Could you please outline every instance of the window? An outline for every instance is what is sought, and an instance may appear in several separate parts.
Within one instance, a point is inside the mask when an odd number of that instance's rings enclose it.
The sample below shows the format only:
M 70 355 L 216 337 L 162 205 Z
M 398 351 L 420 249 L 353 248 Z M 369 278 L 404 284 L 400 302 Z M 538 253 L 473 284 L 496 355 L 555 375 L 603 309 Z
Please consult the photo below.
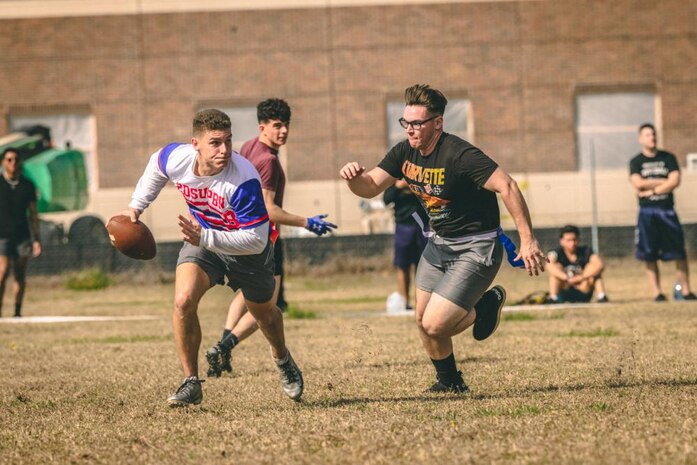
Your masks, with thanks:
M 98 186 L 98 171 L 96 153 L 96 141 L 93 116 L 87 113 L 41 114 L 32 112 L 32 115 L 11 115 L 9 123 L 12 131 L 21 131 L 25 128 L 37 125 L 49 127 L 53 147 L 61 148 L 68 146 L 83 152 L 89 189 L 94 191 Z
M 256 107 L 220 107 L 220 110 L 226 113 L 231 118 L 232 138 L 232 144 L 233 150 L 239 151 L 243 143 L 258 136 L 259 134 L 259 127 L 257 119 L 257 112 Z
M 588 170 L 591 166 L 591 152 L 594 153 L 596 169 L 626 168 L 630 158 L 641 150 L 638 141 L 638 128 L 643 122 L 656 123 L 656 96 L 652 93 L 606 93 L 604 94 L 590 94 L 577 96 L 576 101 L 577 118 L 576 118 L 578 166 L 580 170 Z
M 453 99 L 448 101 L 444 117 L 444 128 L 445 132 L 456 135 L 464 139 L 471 140 L 469 122 L 470 124 L 468 101 L 463 99 Z M 400 101 L 388 101 L 387 106 L 387 143 L 389 148 L 406 138 L 405 131 L 397 120 L 402 117 L 404 109 L 404 103 L 401 99 Z

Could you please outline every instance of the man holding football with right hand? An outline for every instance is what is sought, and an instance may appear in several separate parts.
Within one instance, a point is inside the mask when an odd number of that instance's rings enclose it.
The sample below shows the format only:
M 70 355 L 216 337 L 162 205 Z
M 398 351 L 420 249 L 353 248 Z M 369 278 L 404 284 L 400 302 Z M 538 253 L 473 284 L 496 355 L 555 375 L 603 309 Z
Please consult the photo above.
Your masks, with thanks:
M 201 381 L 198 376 L 198 354 L 201 342 L 201 329 L 197 313 L 199 301 L 211 287 L 226 282 L 234 290 L 240 289 L 246 306 L 271 346 L 271 354 L 280 374 L 282 388 L 291 399 L 299 401 L 304 387 L 302 374 L 286 346 L 282 314 L 276 310 L 273 259 L 272 229 L 264 202 L 259 174 L 249 161 L 231 149 L 231 123 L 229 117 L 217 109 L 200 110 L 194 117 L 192 144 L 171 143 L 154 153 L 136 187 L 126 213 L 134 222 L 155 199 L 168 181 L 172 181 L 184 197 L 189 209 L 189 217 L 178 216 L 184 242 L 176 266 L 173 324 L 176 348 L 185 376 L 183 383 L 167 400 L 172 407 L 199 404 L 202 400 Z

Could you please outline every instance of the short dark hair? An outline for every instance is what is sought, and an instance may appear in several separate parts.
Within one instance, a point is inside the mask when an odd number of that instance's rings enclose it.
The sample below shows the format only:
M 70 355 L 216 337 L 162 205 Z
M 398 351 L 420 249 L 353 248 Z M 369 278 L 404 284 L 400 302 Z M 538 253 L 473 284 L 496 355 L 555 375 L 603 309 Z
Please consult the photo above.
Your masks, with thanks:
M 231 130 L 231 122 L 229 116 L 220 110 L 214 109 L 205 109 L 197 112 L 193 120 L 193 131 L 194 135 L 203 133 L 204 131 L 227 130 Z
M 260 123 L 272 120 L 278 120 L 285 123 L 289 123 L 291 119 L 291 108 L 285 100 L 277 98 L 270 98 L 260 102 L 257 106 L 257 114 L 258 122 Z
M 434 114 L 443 115 L 448 101 L 442 92 L 425 84 L 415 84 L 405 90 L 404 98 L 406 106 L 423 106 L 427 107 L 428 112 Z
M 578 227 L 574 225 L 566 225 L 560 229 L 560 233 L 559 237 L 561 238 L 565 235 L 563 234 L 571 233 L 575 234 L 578 238 L 580 235 L 580 231 Z
M 18 161 L 20 158 L 18 150 L 12 147 L 7 147 L 9 148 L 4 149 L 0 158 L 0 160 L 4 160 L 7 153 L 14 153 L 17 155 Z
M 655 126 L 651 123 L 643 123 L 639 128 L 638 132 L 640 133 L 646 128 L 650 128 L 655 133 L 656 131 Z

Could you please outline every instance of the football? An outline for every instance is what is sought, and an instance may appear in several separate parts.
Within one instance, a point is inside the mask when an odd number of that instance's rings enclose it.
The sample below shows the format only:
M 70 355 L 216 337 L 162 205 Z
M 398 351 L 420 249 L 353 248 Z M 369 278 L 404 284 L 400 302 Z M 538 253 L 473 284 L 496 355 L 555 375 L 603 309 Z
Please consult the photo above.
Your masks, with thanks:
M 131 258 L 142 260 L 149 260 L 155 257 L 156 253 L 156 243 L 152 234 L 148 227 L 140 221 L 133 223 L 127 215 L 116 215 L 109 220 L 106 227 L 112 244 L 123 254 Z

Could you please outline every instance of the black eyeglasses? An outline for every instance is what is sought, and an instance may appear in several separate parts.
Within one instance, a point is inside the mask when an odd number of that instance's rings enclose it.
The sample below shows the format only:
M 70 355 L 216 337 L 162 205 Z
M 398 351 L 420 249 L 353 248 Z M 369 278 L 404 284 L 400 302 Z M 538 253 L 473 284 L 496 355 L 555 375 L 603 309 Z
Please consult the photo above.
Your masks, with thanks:
M 408 121 L 401 117 L 398 121 L 401 126 L 405 129 L 406 129 L 410 126 L 415 130 L 420 130 L 423 125 L 429 121 L 430 121 L 442 115 L 436 115 L 432 117 L 422 121 Z

